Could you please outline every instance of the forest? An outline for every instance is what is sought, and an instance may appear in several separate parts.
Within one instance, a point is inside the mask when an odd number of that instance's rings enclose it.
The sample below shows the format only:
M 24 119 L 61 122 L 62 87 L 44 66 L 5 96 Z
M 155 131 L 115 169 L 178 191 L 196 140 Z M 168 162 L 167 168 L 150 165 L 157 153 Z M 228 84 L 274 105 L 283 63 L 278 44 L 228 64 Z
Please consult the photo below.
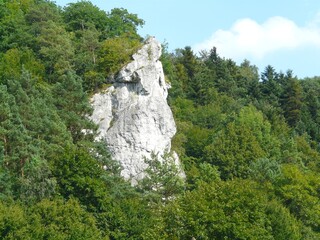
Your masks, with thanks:
M 131 55 L 143 44 L 144 38 L 137 33 L 144 24 L 144 20 L 122 8 L 115 8 L 106 13 L 88 1 L 73 2 L 63 8 L 48 0 L 0 0 L 0 239 L 60 239 L 78 240 L 99 239 L 216 239 L 315 240 L 320 238 L 320 77 L 298 79 L 292 70 L 277 72 L 271 64 L 260 70 L 246 59 L 239 65 L 232 60 L 219 56 L 219 49 L 214 48 L 196 53 L 188 46 L 169 52 L 167 43 L 163 43 L 163 53 L 161 58 L 167 82 L 171 84 L 168 100 L 174 115 L 178 130 L 172 142 L 173 148 L 179 155 L 186 178 L 181 179 L 177 169 L 169 163 L 161 164 L 154 158 L 147 170 L 149 175 L 136 186 L 132 186 L 120 176 L 121 166 L 111 158 L 105 143 L 94 141 L 98 128 L 87 117 L 92 111 L 89 101 L 91 95 L 107 86 L 106 79 L 117 71 L 131 59 Z M 83 129 L 91 130 L 84 133 Z

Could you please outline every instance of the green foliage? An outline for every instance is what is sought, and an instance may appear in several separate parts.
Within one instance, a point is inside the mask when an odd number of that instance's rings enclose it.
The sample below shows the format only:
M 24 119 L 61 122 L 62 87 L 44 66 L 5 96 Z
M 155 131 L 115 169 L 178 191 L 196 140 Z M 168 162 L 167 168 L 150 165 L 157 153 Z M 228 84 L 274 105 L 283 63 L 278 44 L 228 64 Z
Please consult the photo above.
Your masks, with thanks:
M 227 182 L 219 181 L 215 183 L 206 184 L 202 184 L 196 189 L 187 193 L 183 196 L 167 206 L 165 216 L 165 221 L 166 225 L 164 229 L 169 239 L 189 239 L 193 238 L 198 239 L 287 239 L 300 239 L 300 235 L 298 222 L 290 215 L 290 213 L 277 202 L 270 203 L 265 193 L 257 189 L 257 184 L 251 181 L 231 181 Z M 287 220 L 281 223 L 278 218 Z
M 160 216 L 159 209 L 148 206 L 148 202 L 143 199 L 135 194 L 136 195 L 130 195 L 124 198 L 119 201 L 119 199 L 114 199 L 115 203 L 112 208 L 107 214 L 108 223 L 108 227 L 110 230 L 110 239 L 128 239 L 132 240 L 137 239 L 159 239 L 158 233 L 155 228 L 160 225 L 159 221 L 161 220 Z
M 239 85 L 241 89 L 242 94 L 249 94 L 253 97 L 257 97 L 259 94 L 258 85 L 259 87 L 259 77 L 258 68 L 250 63 L 248 60 L 244 60 L 240 65 L 238 78 L 237 82 L 239 82 Z
M 106 172 L 104 171 L 102 163 L 100 163 L 95 159 L 84 149 L 71 149 L 66 150 L 65 154 L 55 160 L 53 168 L 53 174 L 57 180 L 58 190 L 65 198 L 75 197 L 91 211 L 99 211 L 105 209 L 110 200 L 107 190 L 107 183 L 103 177 Z
M 97 90 L 105 80 L 102 73 L 97 71 L 97 55 L 99 51 L 101 44 L 99 41 L 99 36 L 102 34 L 93 27 L 82 30 L 77 31 L 76 55 L 74 60 L 76 72 L 78 75 L 83 76 L 83 81 L 84 89 L 91 91 L 93 90 Z
M 41 23 L 49 21 L 60 23 L 62 22 L 62 18 L 61 16 L 59 7 L 53 2 L 49 1 L 44 1 L 40 0 L 36 1 L 31 0 L 32 4 L 31 4 L 26 12 L 25 17 L 27 23 L 34 26 L 41 25 Z
M 126 35 L 130 37 L 131 38 L 139 39 L 140 38 L 138 34 L 137 33 L 137 29 L 138 27 L 142 27 L 144 24 L 144 20 L 140 19 L 136 14 L 129 13 L 126 9 L 120 8 L 115 8 L 111 10 L 111 11 L 108 15 L 109 19 L 109 23 L 106 32 L 107 30 L 107 36 L 112 37 L 121 37 L 122 35 Z
M 1 239 L 15 240 L 18 239 L 20 240 L 25 239 L 31 239 L 30 237 L 30 233 L 28 230 L 28 222 L 26 218 L 26 214 L 22 208 L 22 207 L 16 204 L 14 204 L 8 205 L 2 202 L 0 202 L 0 235 Z
M 55 84 L 52 91 L 54 99 L 54 103 L 57 108 L 59 115 L 64 121 L 67 128 L 72 135 L 74 143 L 84 139 L 92 137 L 92 133 L 91 135 L 88 131 L 87 135 L 84 130 L 90 130 L 94 129 L 94 125 L 87 117 L 92 111 L 91 106 L 88 101 L 88 97 L 84 91 L 83 91 L 81 78 L 74 73 L 75 72 L 67 71 L 61 78 L 60 82 Z
M 273 200 L 266 206 L 266 213 L 270 222 L 271 232 L 273 236 L 273 239 L 285 240 L 286 239 L 309 239 L 303 231 L 304 231 L 300 226 L 299 222 L 291 215 L 288 209 L 283 206 L 277 201 Z
M 191 127 L 186 135 L 188 140 L 185 144 L 187 156 L 188 155 L 199 159 L 204 153 L 205 148 L 209 143 L 210 136 L 210 132 L 203 128 L 196 126 Z
M 73 199 L 65 202 L 65 201 L 57 199 L 58 200 L 44 200 L 26 210 L 23 206 L 16 204 L 8 205 L 0 202 L 0 233 L 1 239 L 59 239 L 108 239 L 101 236 L 101 234 L 96 225 L 96 222 L 93 216 L 80 207 L 79 203 Z
M 278 104 L 279 97 L 280 97 L 282 93 L 281 90 L 281 85 L 279 79 L 279 75 L 271 65 L 268 65 L 265 69 L 265 70 L 261 75 L 262 84 L 261 89 L 262 87 L 262 93 L 267 99 L 273 103 L 271 104 Z
M 319 239 L 320 229 L 319 189 L 320 151 L 319 145 L 320 103 L 320 77 L 297 79 L 291 71 L 278 72 L 269 64 L 259 77 L 257 66 L 245 60 L 238 66 L 233 60 L 220 57 L 216 48 L 195 54 L 190 47 L 181 48 L 170 54 L 167 43 L 163 43 L 163 54 L 161 58 L 167 82 L 172 86 L 169 92 L 169 100 L 177 125 L 177 133 L 172 142 L 172 149 L 178 153 L 186 175 L 185 181 L 180 178 L 182 174 L 171 156 L 163 156 L 165 162 L 155 155 L 147 163 L 146 177 L 134 188 L 120 176 L 121 167 L 111 156 L 103 142 L 96 142 L 96 127 L 87 117 L 92 111 L 88 100 L 91 93 L 103 87 L 109 78 L 130 61 L 132 54 L 140 48 L 142 39 L 136 31 L 145 24 L 136 14 L 129 13 L 126 9 L 118 8 L 105 12 L 88 1 L 73 2 L 62 8 L 51 1 L 41 0 L 0 0 L 0 239 L 253 239 Z
M 7 86 L 1 85 L 0 90 L 1 105 L 0 106 L 2 117 L 0 121 L 0 131 L 1 141 L 3 148 L 3 158 L 1 166 L 1 171 L 8 182 L 5 188 L 15 197 L 25 201 L 51 196 L 54 191 L 54 179 L 51 178 L 47 162 L 52 157 L 60 152 L 70 139 L 70 135 L 66 132 L 66 128 L 60 120 L 52 102 L 50 93 L 38 86 L 36 80 L 31 78 L 28 72 L 23 71 L 20 78 L 5 81 Z
M 84 30 L 89 28 L 93 26 L 100 31 L 104 31 L 108 23 L 108 18 L 106 13 L 102 10 L 95 6 L 89 1 L 80 1 L 75 3 L 70 3 L 64 8 L 63 15 L 64 20 L 67 25 L 67 29 L 71 31 Z
M 212 164 L 218 166 L 222 174 L 222 179 L 229 179 L 235 177 L 240 177 L 245 178 L 248 176 L 249 168 L 250 163 L 260 158 L 265 157 L 265 153 L 259 143 L 255 136 L 253 136 L 251 131 L 247 127 L 231 123 L 227 125 L 226 130 L 222 132 L 220 136 L 217 137 L 213 144 L 208 145 L 205 149 L 205 159 Z
M 2 79 L 14 78 L 18 78 L 21 76 L 22 68 L 23 68 L 28 71 L 34 76 L 36 77 L 43 78 L 44 74 L 44 67 L 39 60 L 36 59 L 33 52 L 29 49 L 24 49 L 18 50 L 20 49 L 12 48 L 14 49 L 10 49 L 2 56 L 1 60 L 1 64 L 0 68 L 1 72 L 0 77 Z
M 170 94 L 170 103 L 177 122 L 178 132 L 173 142 L 173 147 L 178 151 L 186 170 L 187 178 L 187 189 L 192 190 L 190 196 L 202 184 L 230 183 L 231 178 L 235 184 L 243 178 L 250 178 L 258 184 L 256 189 L 268 189 L 269 193 L 259 193 L 272 200 L 272 204 L 267 204 L 263 207 L 270 226 L 265 229 L 268 234 L 264 237 L 259 236 L 258 239 L 317 239 L 319 231 L 316 226 L 306 225 L 306 220 L 301 218 L 304 213 L 310 223 L 316 224 L 315 218 L 319 217 L 318 209 L 308 210 L 305 206 L 312 208 L 313 204 L 307 203 L 303 204 L 297 201 L 295 208 L 299 207 L 304 209 L 302 216 L 294 213 L 284 200 L 280 202 L 276 199 L 284 199 L 282 191 L 282 182 L 289 177 L 285 172 L 285 162 L 309 172 L 313 177 L 318 177 L 319 157 L 317 144 L 313 141 L 318 135 L 318 102 L 319 79 L 307 79 L 303 81 L 297 81 L 290 70 L 285 74 L 276 72 L 272 66 L 267 66 L 260 79 L 256 67 L 246 60 L 239 66 L 230 60 L 221 58 L 214 47 L 210 52 L 200 52 L 200 58 L 194 58 L 194 62 L 190 65 L 192 52 L 178 50 L 175 55 L 166 53 L 165 66 L 175 89 Z M 188 203 L 193 201 L 191 197 L 184 202 L 174 201 L 166 218 L 168 222 L 162 233 L 164 238 L 181 239 L 189 238 L 214 239 L 238 239 L 234 234 L 231 238 L 227 234 L 219 238 L 218 235 L 209 235 L 206 230 L 201 230 L 201 225 L 205 229 L 209 229 L 213 224 L 200 223 L 198 219 L 210 219 L 204 214 L 223 207 L 214 207 L 201 210 L 204 203 L 200 201 L 196 208 Z M 186 213 L 192 209 L 199 214 L 192 218 Z M 203 191 L 195 193 L 192 197 L 203 196 Z M 179 231 L 184 233 L 190 230 L 189 235 L 178 235 Z M 242 239 L 256 238 L 250 234 Z M 198 238 L 192 234 L 199 230 Z M 231 224 L 230 220 L 225 220 L 226 225 Z M 207 216 L 219 215 L 217 212 Z M 219 230 L 227 228 L 220 226 Z M 244 217 L 243 211 L 239 216 Z M 308 195 L 305 191 L 302 195 Z M 219 198 L 216 196 L 209 199 Z M 298 195 L 294 193 L 292 197 Z
M 303 90 L 303 104 L 301 110 L 301 123 L 299 123 L 297 128 L 299 132 L 307 132 L 313 140 L 319 141 L 318 140 L 319 136 L 319 131 L 318 124 L 320 119 L 319 116 L 319 97 L 318 93 L 320 89 L 320 85 L 319 84 L 320 82 L 318 78 L 315 78 L 311 79 L 306 79 L 305 81 L 301 81 L 301 85 Z
M 308 171 L 304 171 L 300 169 L 295 165 L 284 165 L 283 168 L 283 175 L 279 182 L 277 183 L 277 187 L 276 191 L 281 198 L 285 206 L 289 209 L 292 214 L 302 221 L 304 225 L 311 228 L 311 229 L 319 234 L 319 227 L 320 223 L 319 219 L 320 213 L 320 208 L 318 203 L 319 195 L 318 188 L 319 190 L 319 175 Z
M 1 90 L 0 97 L 2 101 L 1 107 L 1 111 L 3 114 L 1 119 L 0 134 L 1 138 L 0 138 L 4 148 L 4 162 L 6 163 L 1 166 L 6 167 L 11 169 L 14 173 L 14 174 L 21 175 L 23 174 L 23 167 L 27 160 L 35 153 L 30 142 L 31 137 L 28 134 L 28 132 L 23 123 L 21 115 L 20 115 L 18 106 L 19 100 L 15 101 L 15 98 L 7 92 L 7 88 L 5 86 L 1 86 Z M 26 94 L 24 97 L 27 97 Z M 23 97 L 23 95 L 19 96 Z
M 18 191 L 19 195 L 19 199 L 30 204 L 30 203 L 34 202 L 42 200 L 41 199 L 53 197 L 55 193 L 56 181 L 51 174 L 48 164 L 46 161 L 38 157 L 34 157 L 28 161 L 25 165 L 23 169 L 23 176 L 19 178 L 19 187 Z
M 178 168 L 177 164 L 175 161 L 175 155 L 166 153 L 160 157 L 154 153 L 150 159 L 146 159 L 145 162 L 148 166 L 145 172 L 146 176 L 140 181 L 138 187 L 142 191 L 146 198 L 150 199 L 151 202 L 155 201 L 158 202 L 167 202 L 179 194 L 183 192 L 184 187 L 184 183 L 182 177 L 182 170 Z
M 291 127 L 295 127 L 299 121 L 301 116 L 302 100 L 302 88 L 298 80 L 293 78 L 292 78 L 289 73 L 285 83 L 284 89 L 284 93 L 282 99 L 282 107 L 284 111 L 284 115 L 288 123 Z
M 249 165 L 261 158 L 270 156 L 275 157 L 278 155 L 279 147 L 276 140 L 271 134 L 271 128 L 269 123 L 263 119 L 263 115 L 252 106 L 241 109 L 238 119 L 234 122 L 229 123 L 223 131 L 215 138 L 214 142 L 205 148 L 206 155 L 205 159 L 211 163 L 218 166 L 224 179 L 236 177 L 247 177 L 250 169 Z
M 12 187 L 13 183 L 11 174 L 9 170 L 7 169 L 5 160 L 4 155 L 4 148 L 1 143 L 0 146 L 0 187 L 0 200 L 5 200 L 12 197 L 13 193 L 12 192 Z
M 55 82 L 57 77 L 62 74 L 66 71 L 71 69 L 72 65 L 70 61 L 74 56 L 74 48 L 72 45 L 69 35 L 63 27 L 51 21 L 41 23 L 40 32 L 36 40 L 39 51 L 39 57 L 45 64 L 46 73 L 50 79 L 50 81 Z
M 32 238 L 35 239 L 96 239 L 109 239 L 102 237 L 100 232 L 97 228 L 95 218 L 89 213 L 82 209 L 78 202 L 73 199 L 67 201 L 57 200 L 52 201 L 48 200 L 44 200 L 39 203 L 30 209 L 31 216 L 29 217 L 31 225 Z
M 183 49 L 181 49 L 181 52 L 182 56 L 180 62 L 181 60 L 181 62 L 185 68 L 187 73 L 187 75 L 190 79 L 194 76 L 196 71 L 197 61 L 195 56 L 191 48 L 191 47 L 188 46 Z
M 187 179 L 189 184 L 189 189 L 192 189 L 204 183 L 208 183 L 209 184 L 221 180 L 220 176 L 220 172 L 219 172 L 217 167 L 205 162 L 204 163 L 200 163 L 198 167 L 192 166 L 187 173 L 188 173 L 189 178 Z
M 24 16 L 25 13 L 33 1 L 2 1 L 1 5 L 0 32 L 0 49 L 1 53 L 2 53 L 12 48 L 16 48 L 18 46 L 25 46 L 28 41 L 31 37 L 27 30 L 27 28 Z
M 255 161 L 257 162 L 252 162 L 250 166 L 250 174 L 251 178 L 261 183 L 264 183 L 268 181 L 274 183 L 278 180 L 281 175 L 281 165 L 276 161 L 272 161 L 267 158 L 262 158 Z
M 131 39 L 126 36 L 127 35 L 123 35 L 115 38 L 108 39 L 102 42 L 101 49 L 98 56 L 98 62 L 99 68 L 104 74 L 106 76 L 114 74 L 122 68 L 126 63 L 130 62 L 132 54 L 137 51 L 137 49 L 141 46 L 139 41 L 135 39 Z

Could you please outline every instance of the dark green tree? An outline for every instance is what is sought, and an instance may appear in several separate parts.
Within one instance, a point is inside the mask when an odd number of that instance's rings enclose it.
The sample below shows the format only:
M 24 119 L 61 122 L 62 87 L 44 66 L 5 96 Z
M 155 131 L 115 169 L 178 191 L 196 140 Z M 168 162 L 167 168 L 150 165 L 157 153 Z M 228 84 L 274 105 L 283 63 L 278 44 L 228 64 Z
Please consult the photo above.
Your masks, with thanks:
M 291 72 L 288 72 L 286 76 L 285 75 L 284 91 L 282 96 L 281 103 L 284 113 L 284 115 L 290 127 L 295 127 L 300 120 L 301 119 L 302 99 L 302 88 L 298 80 L 293 77 Z
M 92 110 L 92 109 L 89 103 L 88 98 L 82 87 L 82 82 L 81 78 L 71 71 L 67 71 L 61 78 L 58 83 L 55 84 L 53 88 L 53 93 L 54 103 L 58 111 L 59 115 L 64 122 L 69 132 L 72 134 L 73 140 L 75 142 L 86 139 L 91 139 L 93 135 L 91 132 L 95 129 L 95 125 L 88 118 Z
M 16 178 L 24 175 L 24 166 L 34 151 L 31 144 L 31 138 L 28 134 L 28 132 L 23 123 L 17 107 L 16 102 L 13 96 L 9 94 L 7 88 L 4 86 L 0 86 L 0 98 L 1 102 L 0 109 L 1 114 L 0 121 L 0 141 L 2 142 L 4 158 L 3 162 L 2 167 L 8 169 Z M 19 96 L 23 98 L 23 95 Z
M 182 171 L 177 165 L 175 161 L 175 156 L 166 152 L 161 158 L 157 155 L 153 154 L 150 159 L 146 159 L 145 162 L 148 166 L 145 172 L 146 176 L 140 181 L 138 186 L 140 190 L 151 202 L 162 202 L 166 203 L 183 192 L 184 188 L 184 182 L 182 176 Z
M 240 97 L 245 97 L 248 95 L 252 97 L 250 98 L 258 98 L 261 93 L 259 91 L 259 76 L 258 69 L 255 65 L 251 65 L 251 64 L 248 60 L 244 60 L 240 65 L 238 78 L 237 79 L 237 83 L 239 90 L 238 89 Z
M 183 49 L 180 50 L 182 55 L 180 61 L 186 69 L 189 79 L 192 79 L 194 76 L 196 71 L 197 61 L 196 57 L 192 50 L 190 46 L 188 46 Z
M 137 33 L 138 27 L 142 27 L 144 24 L 144 20 L 140 19 L 136 14 L 129 13 L 126 9 L 122 8 L 113 8 L 109 14 L 108 12 L 108 25 L 106 29 L 106 38 L 115 37 L 119 37 L 123 35 L 140 40 L 140 36 Z
M 59 76 L 61 76 L 66 71 L 72 69 L 72 61 L 71 61 L 74 57 L 74 48 L 71 41 L 70 36 L 61 25 L 59 25 L 51 21 L 47 21 L 41 25 L 40 33 L 36 40 L 38 47 L 40 47 L 39 51 L 39 55 L 40 59 L 44 62 L 46 73 L 48 77 L 51 82 L 56 82 Z
M 31 4 L 27 11 L 25 15 L 26 22 L 31 26 L 33 26 L 32 30 L 36 30 L 36 26 L 40 27 L 41 23 L 45 22 L 50 21 L 58 23 L 62 23 L 62 18 L 60 13 L 60 9 L 54 2 L 42 0 L 38 0 L 36 1 L 30 1 L 34 3 L 32 4 Z
M 212 144 L 205 147 L 205 156 L 204 160 L 209 162 L 214 165 L 218 166 L 221 172 L 221 176 L 223 179 L 227 179 L 235 177 L 240 177 L 244 178 L 248 177 L 250 170 L 250 164 L 251 164 L 261 158 L 267 157 L 271 157 L 274 159 L 280 158 L 280 141 L 271 133 L 271 126 L 269 122 L 265 120 L 261 112 L 259 112 L 252 106 L 242 108 L 236 121 L 229 123 L 215 138 Z
M 262 96 L 269 102 L 274 106 L 278 106 L 279 102 L 279 99 L 282 93 L 282 87 L 279 80 L 279 75 L 271 65 L 268 65 L 265 69 L 261 74 L 261 78 L 262 82 L 261 87 Z
M 107 14 L 89 1 L 82 1 L 84 0 L 74 3 L 69 3 L 63 10 L 62 15 L 69 31 L 75 32 L 79 30 L 85 30 L 91 28 L 92 26 L 100 32 L 102 32 L 106 30 L 108 23 L 108 18 Z
M 29 44 L 32 37 L 28 31 L 28 27 L 25 20 L 24 16 L 33 2 L 32 0 L 7 1 L 1 1 L 0 12 L 1 10 L 0 23 L 0 51 L 5 52 L 11 48 L 15 48 L 18 46 L 25 46 Z
M 29 204 L 39 201 L 46 198 L 51 198 L 55 195 L 56 183 L 56 179 L 52 176 L 51 171 L 48 164 L 46 160 L 41 158 L 37 156 L 33 156 L 25 165 L 23 169 L 24 169 L 24 175 L 18 179 L 17 192 L 19 200 Z
M 276 185 L 276 192 L 285 206 L 289 209 L 292 214 L 303 223 L 305 227 L 311 228 L 315 237 L 309 239 L 315 239 L 320 236 L 319 229 L 319 223 L 320 209 L 319 204 L 317 204 L 319 197 L 319 192 L 315 189 L 319 189 L 319 175 L 315 173 L 311 172 L 306 172 L 302 170 L 296 165 L 291 164 L 283 165 L 283 174 L 281 178 Z
M 108 205 L 110 202 L 109 188 L 110 188 L 104 178 L 106 173 L 101 162 L 99 162 L 95 159 L 83 148 L 70 148 L 66 149 L 65 153 L 55 160 L 53 166 L 53 174 L 57 180 L 58 188 L 58 192 L 67 199 L 74 197 L 78 199 L 82 205 L 86 206 L 87 209 L 92 212 L 99 212 L 107 210 Z

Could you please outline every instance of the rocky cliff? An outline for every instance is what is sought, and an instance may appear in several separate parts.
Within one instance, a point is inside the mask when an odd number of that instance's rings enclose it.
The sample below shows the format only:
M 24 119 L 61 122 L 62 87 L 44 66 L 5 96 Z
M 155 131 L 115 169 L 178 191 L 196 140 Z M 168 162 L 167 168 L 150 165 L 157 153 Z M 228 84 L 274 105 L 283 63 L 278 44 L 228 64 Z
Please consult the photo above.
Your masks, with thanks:
M 114 77 L 112 86 L 102 92 L 95 94 L 92 98 L 92 105 L 94 109 L 92 119 L 99 127 L 99 138 L 105 140 L 114 159 L 118 160 L 121 164 L 123 169 L 121 174 L 127 179 L 134 181 L 143 177 L 143 171 L 146 167 L 143 157 L 150 158 L 152 152 L 161 155 L 166 151 L 170 151 L 172 138 L 176 132 L 176 128 L 172 113 L 167 103 L 168 86 L 165 81 L 162 65 L 158 58 L 161 56 L 161 44 L 153 38 L 149 38 L 144 45 L 137 53 L 133 55 L 133 61 L 128 64 Z

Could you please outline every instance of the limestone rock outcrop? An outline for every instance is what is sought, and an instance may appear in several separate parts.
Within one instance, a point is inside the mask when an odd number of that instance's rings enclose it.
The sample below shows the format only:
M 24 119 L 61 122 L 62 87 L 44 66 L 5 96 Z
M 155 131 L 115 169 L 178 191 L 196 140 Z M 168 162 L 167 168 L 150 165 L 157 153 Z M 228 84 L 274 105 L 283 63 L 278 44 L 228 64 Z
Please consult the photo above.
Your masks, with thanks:
M 171 150 L 171 140 L 176 131 L 176 127 L 171 110 L 167 103 L 168 87 L 165 81 L 162 65 L 159 59 L 161 55 L 161 46 L 159 42 L 153 38 L 149 38 L 144 45 L 137 53 L 132 56 L 133 61 L 128 64 L 114 77 L 112 86 L 101 92 L 94 95 L 91 100 L 94 111 L 91 118 L 99 127 L 99 134 L 98 138 L 105 140 L 114 159 L 119 161 L 123 169 L 121 173 L 124 178 L 129 179 L 133 182 L 143 177 L 146 166 L 144 158 L 150 158 L 152 153 L 158 154 L 160 156 Z

